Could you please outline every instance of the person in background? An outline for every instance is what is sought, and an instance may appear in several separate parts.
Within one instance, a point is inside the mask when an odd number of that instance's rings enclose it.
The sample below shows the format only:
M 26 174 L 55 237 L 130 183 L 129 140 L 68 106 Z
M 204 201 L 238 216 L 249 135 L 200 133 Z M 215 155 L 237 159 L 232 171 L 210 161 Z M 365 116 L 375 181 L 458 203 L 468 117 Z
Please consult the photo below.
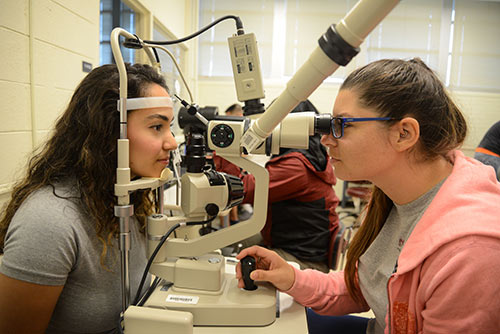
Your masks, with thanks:
M 476 147 L 474 158 L 480 161 L 485 164 L 493 167 L 497 175 L 497 178 L 500 182 L 500 121 L 498 121 L 489 129 L 480 142 L 477 148 Z
M 310 136 L 308 149 L 295 149 L 281 148 L 279 154 L 273 155 L 266 165 L 269 175 L 269 203 L 266 223 L 261 233 L 242 242 L 244 247 L 254 244 L 262 244 L 269 248 L 274 250 L 287 260 L 297 262 L 301 268 L 313 268 L 325 272 L 329 272 L 334 240 L 339 228 L 339 219 L 336 211 L 339 201 L 333 188 L 336 183 L 336 178 L 325 149 L 321 144 L 319 135 Z M 244 184 L 245 196 L 242 203 L 253 203 L 254 197 L 255 180 L 252 174 L 239 173 Z M 291 112 L 318 111 L 310 101 L 306 100 L 302 102 Z M 227 162 L 221 165 L 216 162 L 217 170 L 235 174 L 235 166 Z
M 14 187 L 11 200 L 4 209 L 0 221 L 0 251 L 4 254 L 0 269 L 0 333 L 116 333 L 122 307 L 120 261 L 118 246 L 119 220 L 114 214 L 117 159 L 117 140 L 119 136 L 120 114 L 117 110 L 119 95 L 119 75 L 115 65 L 104 65 L 93 70 L 84 78 L 75 91 L 67 108 L 56 124 L 51 138 L 30 161 L 25 175 Z M 173 118 L 172 107 L 153 108 L 128 111 L 128 130 L 131 177 L 136 178 L 143 176 L 157 177 L 168 164 L 170 153 L 177 145 L 170 128 Z M 147 216 L 152 213 L 151 190 L 133 192 L 130 197 L 136 213 L 131 219 L 130 284 L 132 295 L 137 290 L 147 259 L 145 230 Z M 128 81 L 128 97 L 170 97 L 163 77 L 151 66 L 137 64 L 127 65 Z
M 243 115 L 243 109 L 241 105 L 237 103 L 235 103 L 228 107 L 225 111 L 225 115 L 230 116 L 237 116 L 242 117 Z
M 375 184 L 364 221 L 348 247 L 346 270 L 327 274 L 312 270 L 296 270 L 272 251 L 256 246 L 242 250 L 236 257 L 255 256 L 257 269 L 249 275 L 253 280 L 270 282 L 307 307 L 309 333 L 500 333 L 500 327 L 500 259 L 500 186 L 492 169 L 458 151 L 467 133 L 467 124 L 462 114 L 434 72 L 418 58 L 407 60 L 379 60 L 356 70 L 347 77 L 341 86 L 334 105 L 330 134 L 322 137 L 322 143 L 327 147 L 338 177 L 344 180 L 367 180 Z M 376 318 L 370 319 L 345 315 L 370 310 Z M 240 263 L 236 269 L 239 287 L 243 286 Z

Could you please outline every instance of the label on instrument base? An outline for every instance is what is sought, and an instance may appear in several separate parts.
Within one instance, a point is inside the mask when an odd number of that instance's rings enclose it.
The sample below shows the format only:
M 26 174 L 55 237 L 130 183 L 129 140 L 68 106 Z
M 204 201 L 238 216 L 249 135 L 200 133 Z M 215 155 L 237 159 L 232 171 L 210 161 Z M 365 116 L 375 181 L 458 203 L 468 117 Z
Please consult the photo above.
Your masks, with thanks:
M 172 295 L 168 295 L 168 296 L 166 299 L 167 302 L 179 303 L 188 304 L 197 304 L 199 299 L 199 297 L 197 296 L 192 296 Z

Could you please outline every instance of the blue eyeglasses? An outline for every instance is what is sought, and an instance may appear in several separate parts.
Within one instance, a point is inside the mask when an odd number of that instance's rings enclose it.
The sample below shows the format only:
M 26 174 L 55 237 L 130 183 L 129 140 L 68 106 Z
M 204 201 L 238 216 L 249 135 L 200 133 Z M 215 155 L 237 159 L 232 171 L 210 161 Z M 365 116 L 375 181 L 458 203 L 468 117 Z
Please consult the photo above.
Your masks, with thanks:
M 361 118 L 354 118 L 336 117 L 332 117 L 330 122 L 331 128 L 331 132 L 334 138 L 339 139 L 343 137 L 344 133 L 344 128 L 346 123 L 354 122 L 375 121 L 383 121 L 398 120 L 395 118 L 389 117 Z

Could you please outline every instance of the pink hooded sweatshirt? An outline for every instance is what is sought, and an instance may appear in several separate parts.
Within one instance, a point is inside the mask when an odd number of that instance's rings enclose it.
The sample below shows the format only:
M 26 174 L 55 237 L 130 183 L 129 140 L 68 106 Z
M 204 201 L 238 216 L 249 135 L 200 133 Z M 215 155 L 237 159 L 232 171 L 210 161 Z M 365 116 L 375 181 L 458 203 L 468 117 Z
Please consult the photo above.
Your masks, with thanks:
M 450 156 L 454 164 L 453 171 L 444 183 L 409 237 L 399 257 L 397 271 L 390 277 L 387 287 L 389 299 L 385 333 L 397 334 L 404 333 L 500 333 L 500 187 L 492 168 L 465 156 L 459 151 L 453 151 Z M 295 283 L 287 292 L 298 302 L 310 307 L 319 314 L 340 315 L 368 311 L 369 307 L 366 302 L 358 304 L 350 297 L 345 284 L 343 271 L 326 274 L 312 270 L 295 270 Z

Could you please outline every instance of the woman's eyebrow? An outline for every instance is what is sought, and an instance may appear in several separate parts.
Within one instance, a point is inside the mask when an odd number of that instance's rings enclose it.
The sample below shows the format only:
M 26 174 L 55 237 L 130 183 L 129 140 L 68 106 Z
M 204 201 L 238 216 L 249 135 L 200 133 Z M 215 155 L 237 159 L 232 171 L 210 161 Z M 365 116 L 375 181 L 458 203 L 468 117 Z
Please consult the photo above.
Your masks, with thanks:
M 346 113 L 340 112 L 340 113 L 332 115 L 332 117 L 343 118 L 350 117 L 350 115 Z
M 169 118 L 166 116 L 159 114 L 153 114 L 148 116 L 147 115 L 147 119 L 160 119 L 166 122 L 169 122 Z

